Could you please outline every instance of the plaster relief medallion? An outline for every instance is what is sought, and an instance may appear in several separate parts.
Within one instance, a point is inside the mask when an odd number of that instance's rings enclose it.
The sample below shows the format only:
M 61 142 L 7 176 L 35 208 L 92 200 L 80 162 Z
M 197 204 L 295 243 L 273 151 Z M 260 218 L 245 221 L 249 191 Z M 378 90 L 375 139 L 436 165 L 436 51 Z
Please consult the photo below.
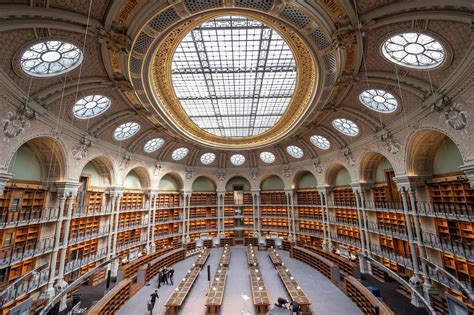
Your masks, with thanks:
M 192 179 L 193 175 L 193 168 L 191 167 L 186 167 L 185 172 L 186 172 L 185 174 L 185 178 L 189 180 L 190 179 Z
M 12 139 L 20 135 L 24 130 L 30 126 L 30 120 L 34 119 L 36 115 L 34 111 L 29 108 L 23 108 L 25 109 L 20 109 L 15 112 L 7 112 L 7 118 L 3 120 L 3 125 L 2 127 L 5 138 L 4 139 L 5 142 L 9 142 Z
M 156 161 L 154 166 L 153 175 L 156 176 L 162 171 L 162 166 L 163 166 L 161 161 L 157 160 L 159 161 Z
M 255 181 L 258 180 L 259 176 L 258 170 L 259 169 L 255 168 L 251 170 L 250 175 L 251 180 Z
M 289 164 L 285 164 L 284 166 L 283 164 L 283 167 L 281 171 L 282 176 L 286 179 L 289 179 L 291 176 L 291 169 Z
M 315 171 L 319 174 L 321 174 L 323 170 L 323 169 L 321 165 L 320 159 L 319 158 L 316 158 L 312 159 L 312 160 Z
M 441 115 L 441 119 L 444 119 L 446 124 L 452 128 L 460 131 L 463 133 L 467 133 L 467 130 L 464 129 L 467 125 L 467 112 L 463 110 L 463 103 L 455 103 L 451 106 L 448 106 L 445 110 Z
M 84 144 L 79 144 L 81 145 L 76 146 L 72 151 L 73 158 L 76 160 L 81 160 L 85 158 L 88 154 L 89 148 L 88 146 Z

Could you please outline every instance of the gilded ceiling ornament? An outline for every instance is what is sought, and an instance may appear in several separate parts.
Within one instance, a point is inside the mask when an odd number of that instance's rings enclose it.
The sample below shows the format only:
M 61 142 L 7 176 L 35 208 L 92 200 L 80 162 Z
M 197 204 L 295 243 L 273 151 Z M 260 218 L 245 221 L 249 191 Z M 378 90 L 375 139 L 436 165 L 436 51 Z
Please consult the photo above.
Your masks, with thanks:
M 96 29 L 98 41 L 106 44 L 108 50 L 110 50 L 114 52 L 118 52 L 129 53 L 131 48 L 131 41 L 129 37 L 125 33 L 120 33 L 112 30 L 108 31 L 101 29 Z
M 88 154 L 89 152 L 89 148 L 92 144 L 88 139 L 87 141 L 84 137 L 82 138 L 81 139 L 79 145 L 73 148 L 72 153 L 74 159 L 77 160 L 81 160 L 85 158 Z
M 338 29 L 333 33 L 332 38 L 332 45 L 333 49 L 348 47 L 351 47 L 356 41 L 356 36 L 357 30 L 351 25 L 347 25 L 349 26 L 342 27 Z
M 4 141 L 8 142 L 12 139 L 20 135 L 24 130 L 30 126 L 30 120 L 33 120 L 36 116 L 35 111 L 30 108 L 26 106 L 19 109 L 15 112 L 7 112 L 7 118 L 3 120 L 3 125 Z
M 342 148 L 341 151 L 345 157 L 346 158 L 346 162 L 351 166 L 355 166 L 356 163 L 354 158 L 353 158 L 351 149 L 350 148 L 346 146 L 347 147 Z
M 321 162 L 319 158 L 314 158 L 312 159 L 313 165 L 314 167 L 316 172 L 319 174 L 321 174 L 323 170 L 322 165 L 321 167 Z

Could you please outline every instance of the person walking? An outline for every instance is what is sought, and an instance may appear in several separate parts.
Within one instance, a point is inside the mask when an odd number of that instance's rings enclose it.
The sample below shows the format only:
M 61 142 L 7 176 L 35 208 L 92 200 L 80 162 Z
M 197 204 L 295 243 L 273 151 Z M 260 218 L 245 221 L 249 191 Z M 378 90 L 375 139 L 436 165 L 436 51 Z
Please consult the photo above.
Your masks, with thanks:
M 152 311 L 154 307 L 157 299 L 159 299 L 158 290 L 155 290 L 150 296 L 151 299 L 150 299 L 152 306 Z
M 161 288 L 161 284 L 163 281 L 163 272 L 160 268 L 160 270 L 158 274 L 158 289 Z
M 166 266 L 165 265 L 163 272 L 163 283 L 167 283 L 165 284 L 169 285 L 168 278 L 168 270 Z
M 174 270 L 172 266 L 169 271 L 169 278 L 172 286 L 173 285 L 174 285 L 173 277 L 174 275 Z

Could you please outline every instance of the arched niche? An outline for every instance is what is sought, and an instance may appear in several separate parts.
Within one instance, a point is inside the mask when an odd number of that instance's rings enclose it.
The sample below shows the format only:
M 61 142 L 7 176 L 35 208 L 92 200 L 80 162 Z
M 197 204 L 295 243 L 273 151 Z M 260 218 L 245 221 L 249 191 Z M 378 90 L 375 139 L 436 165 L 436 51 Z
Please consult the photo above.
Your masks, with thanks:
M 198 176 L 193 182 L 192 187 L 192 191 L 195 192 L 215 192 L 217 187 L 215 182 L 209 178 L 204 176 Z
M 275 190 L 284 190 L 285 186 L 283 181 L 279 176 L 275 175 L 270 175 L 270 176 L 261 181 L 260 189 L 263 191 L 268 190 L 266 191 Z
M 367 152 L 361 160 L 360 171 L 360 180 L 364 182 L 371 183 L 379 183 L 387 181 L 387 175 L 393 176 L 390 174 L 393 173 L 393 168 L 391 164 L 387 158 L 380 153 L 372 152 Z
M 430 176 L 434 175 L 460 173 L 459 166 L 463 165 L 463 160 L 460 152 L 457 146 L 449 137 L 442 133 L 434 130 L 422 130 L 413 135 L 409 143 L 407 155 L 407 169 L 409 175 Z
M 351 184 L 352 180 L 349 172 L 343 165 L 339 164 L 334 164 L 328 168 L 326 175 L 326 182 L 328 185 L 333 187 L 346 186 Z
M 66 170 L 65 157 L 64 152 L 60 144 L 54 139 L 47 137 L 37 137 L 26 142 L 21 146 L 20 146 L 13 156 L 9 165 L 8 172 L 13 174 L 13 179 L 35 181 L 47 181 L 51 182 L 65 179 Z
M 238 186 L 243 187 L 243 191 L 250 192 L 251 190 L 251 185 L 249 181 L 245 178 L 240 176 L 236 176 L 229 179 L 226 184 L 226 191 L 234 191 L 234 188 Z
M 149 183 L 150 181 L 148 173 L 146 169 L 142 167 L 136 167 L 129 171 L 124 180 L 123 186 L 127 189 L 144 189 L 149 188 Z
M 307 171 L 299 171 L 295 176 L 293 182 L 293 187 L 296 189 L 315 189 L 318 185 L 317 181 L 315 177 L 311 172 Z
M 86 177 L 88 186 L 97 187 L 109 187 L 114 185 L 113 167 L 112 163 L 108 158 L 104 157 L 97 157 L 88 162 L 84 167 L 81 172 L 81 177 Z
M 169 173 L 162 177 L 159 183 L 159 187 L 158 188 L 160 192 L 165 191 L 180 191 L 182 188 L 182 182 L 179 176 L 175 174 Z

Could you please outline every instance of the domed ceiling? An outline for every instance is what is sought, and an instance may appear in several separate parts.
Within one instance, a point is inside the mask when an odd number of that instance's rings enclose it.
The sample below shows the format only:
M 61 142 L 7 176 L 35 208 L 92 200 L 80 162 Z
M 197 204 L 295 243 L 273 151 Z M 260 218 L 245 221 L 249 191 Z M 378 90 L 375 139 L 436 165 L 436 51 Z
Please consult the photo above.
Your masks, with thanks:
M 238 0 L 119 1 L 59 0 L 40 1 L 18 0 L 0 4 L 0 17 L 9 21 L 0 26 L 0 41 L 9 44 L 0 46 L 0 74 L 8 86 L 13 86 L 82 138 L 105 140 L 124 152 L 183 164 L 216 167 L 261 167 L 313 159 L 325 154 L 343 154 L 350 147 L 361 146 L 368 141 L 384 141 L 394 126 L 416 120 L 431 109 L 425 105 L 440 97 L 465 64 L 466 56 L 472 49 L 472 7 L 468 8 L 463 1 L 448 1 L 433 8 L 429 1 L 320 1 Z

